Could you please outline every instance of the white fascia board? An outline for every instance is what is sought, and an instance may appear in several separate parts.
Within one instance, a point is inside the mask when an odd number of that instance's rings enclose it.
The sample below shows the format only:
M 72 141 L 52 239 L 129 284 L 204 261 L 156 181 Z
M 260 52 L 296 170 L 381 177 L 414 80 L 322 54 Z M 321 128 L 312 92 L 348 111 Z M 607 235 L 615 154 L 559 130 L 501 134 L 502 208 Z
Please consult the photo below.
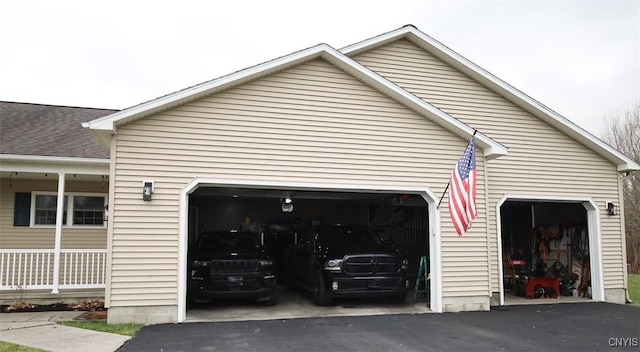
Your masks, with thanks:
M 393 31 L 382 34 L 348 46 L 338 50 L 348 56 L 358 55 L 357 54 L 363 51 L 367 51 L 377 47 L 385 45 L 418 30 L 411 25 L 407 25 Z
M 396 30 L 346 47 L 340 50 L 344 55 L 352 56 L 364 51 L 387 44 L 403 37 L 410 41 L 441 60 L 471 77 L 520 107 L 575 139 L 616 165 L 619 172 L 640 170 L 640 165 L 579 126 L 513 87 L 436 40 L 412 26 L 408 25 Z
M 323 58 L 338 67 L 355 76 L 366 84 L 374 88 L 398 102 L 432 121 L 463 139 L 470 139 L 475 131 L 474 129 L 432 105 L 405 90 L 343 54 L 330 47 L 326 53 L 330 54 Z M 485 157 L 490 160 L 507 154 L 507 148 L 478 131 L 475 138 L 477 145 L 483 149 Z
M 61 173 L 72 173 L 88 175 L 109 175 L 110 159 L 61 157 L 20 155 L 2 154 L 0 157 L 0 171 L 5 172 L 10 172 Z
M 85 128 L 91 130 L 104 146 L 106 141 L 104 134 L 109 133 L 115 134 L 118 125 L 202 97 L 273 73 L 317 58 L 324 59 L 402 104 L 422 115 L 462 138 L 466 139 L 471 137 L 474 133 L 474 129 L 420 99 L 358 63 L 326 44 L 321 44 L 211 81 L 147 102 L 83 124 Z M 508 153 L 506 148 L 479 132 L 476 136 L 478 146 L 484 150 L 485 157 L 492 159 Z
M 150 115 L 156 112 L 170 108 L 228 88 L 272 73 L 319 57 L 322 52 L 330 47 L 324 43 L 283 57 L 282 57 L 239 71 L 235 73 L 182 90 L 120 111 L 113 114 L 84 123 L 83 127 L 93 130 L 109 131 L 115 134 L 117 126 L 138 118 Z

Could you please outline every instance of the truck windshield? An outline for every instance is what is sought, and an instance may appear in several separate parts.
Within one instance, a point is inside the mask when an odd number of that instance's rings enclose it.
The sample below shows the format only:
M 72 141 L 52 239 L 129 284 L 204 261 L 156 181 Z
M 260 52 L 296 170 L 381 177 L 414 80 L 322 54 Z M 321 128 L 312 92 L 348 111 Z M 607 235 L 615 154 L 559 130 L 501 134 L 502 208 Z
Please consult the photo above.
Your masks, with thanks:
M 222 232 L 220 233 L 212 233 L 206 234 L 199 239 L 198 248 L 201 250 L 222 250 L 239 251 L 252 249 L 260 247 L 259 239 L 254 234 L 248 233 L 230 233 Z
M 336 227 L 334 228 L 330 228 L 324 229 L 318 232 L 318 240 L 327 244 L 347 244 L 351 245 L 364 244 L 380 244 L 383 242 L 381 238 L 371 230 L 367 228 L 344 228 Z

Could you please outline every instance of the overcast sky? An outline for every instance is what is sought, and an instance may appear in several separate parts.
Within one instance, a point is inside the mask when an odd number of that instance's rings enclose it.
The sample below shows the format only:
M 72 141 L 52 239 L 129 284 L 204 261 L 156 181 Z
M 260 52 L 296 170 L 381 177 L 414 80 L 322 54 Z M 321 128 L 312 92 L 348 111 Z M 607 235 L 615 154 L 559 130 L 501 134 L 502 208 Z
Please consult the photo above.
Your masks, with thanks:
M 61 105 L 121 109 L 321 43 L 340 48 L 410 24 L 597 136 L 602 136 L 605 116 L 618 115 L 640 99 L 640 1 L 401 1 L 350 0 L 294 1 L 263 0 L 259 1 L 226 0 L 220 1 L 134 1 L 0 0 L 0 100 Z

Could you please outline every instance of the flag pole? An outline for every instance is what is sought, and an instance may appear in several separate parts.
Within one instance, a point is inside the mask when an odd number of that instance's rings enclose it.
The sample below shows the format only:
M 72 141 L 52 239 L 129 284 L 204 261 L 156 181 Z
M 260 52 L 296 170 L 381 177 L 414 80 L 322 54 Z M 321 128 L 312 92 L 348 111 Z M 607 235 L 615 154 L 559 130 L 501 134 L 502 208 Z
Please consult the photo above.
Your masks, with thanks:
M 451 181 L 450 179 L 438 203 L 437 208 L 438 209 L 439 209 L 444 197 L 446 194 L 450 186 Z M 474 132 L 470 141 L 467 146 L 469 145 L 475 136 L 477 132 L 478 131 L 474 129 Z

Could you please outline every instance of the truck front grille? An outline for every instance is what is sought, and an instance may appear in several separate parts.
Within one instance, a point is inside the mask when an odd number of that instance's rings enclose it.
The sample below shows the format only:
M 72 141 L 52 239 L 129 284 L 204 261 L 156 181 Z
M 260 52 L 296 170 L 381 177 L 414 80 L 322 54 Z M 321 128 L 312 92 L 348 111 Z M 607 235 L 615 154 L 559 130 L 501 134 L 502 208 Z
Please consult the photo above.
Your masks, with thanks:
M 350 274 L 360 274 L 383 275 L 396 273 L 398 269 L 395 256 L 380 254 L 374 255 L 357 255 L 347 256 L 343 262 L 343 266 L 342 267 L 344 272 Z
M 211 273 L 230 272 L 255 272 L 259 270 L 259 265 L 257 260 L 212 260 L 210 266 Z

